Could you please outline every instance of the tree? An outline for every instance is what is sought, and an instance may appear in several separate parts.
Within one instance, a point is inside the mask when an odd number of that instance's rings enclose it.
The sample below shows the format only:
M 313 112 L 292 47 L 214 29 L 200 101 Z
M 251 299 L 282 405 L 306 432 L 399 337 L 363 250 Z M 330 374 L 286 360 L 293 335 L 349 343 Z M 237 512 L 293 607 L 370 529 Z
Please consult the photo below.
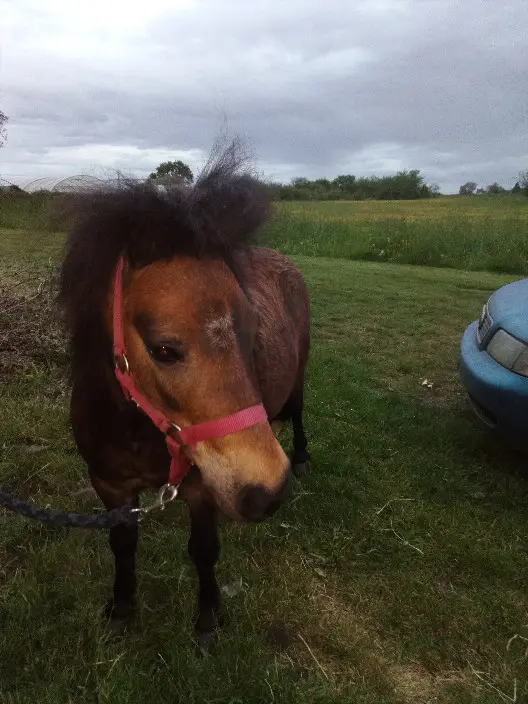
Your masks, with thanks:
M 520 188 L 523 194 L 528 197 L 528 170 L 519 173 L 519 180 Z
M 513 187 L 511 191 L 512 194 L 517 194 L 521 192 L 520 182 L 519 184 L 518 180 Z
M 180 160 L 176 161 L 169 161 L 161 163 L 156 169 L 155 171 L 150 174 L 149 179 L 153 180 L 160 179 L 172 179 L 183 182 L 185 185 L 189 185 L 193 182 L 194 178 L 192 171 L 189 166 Z
M 427 188 L 429 189 L 430 197 L 436 198 L 441 196 L 440 187 L 438 184 L 432 183 L 434 184 L 430 184 Z
M 409 171 L 400 171 L 394 176 L 388 176 L 379 178 L 371 177 L 368 180 L 372 189 L 374 198 L 385 200 L 405 200 L 425 198 L 430 197 L 429 189 L 425 183 L 423 177 L 418 169 L 414 169 Z
M 466 183 L 460 187 L 459 191 L 459 195 L 464 196 L 466 196 L 475 194 L 477 187 L 477 183 L 473 182 L 468 182 Z
M 354 175 L 348 175 L 339 175 L 333 180 L 332 184 L 335 189 L 344 193 L 352 193 L 357 189 L 356 178 Z
M 297 177 L 292 179 L 291 184 L 294 188 L 300 188 L 305 187 L 310 185 L 310 180 L 305 177 Z
M 8 117 L 0 110 L 0 148 L 4 145 L 7 135 L 5 125 L 8 121 Z
M 496 182 L 494 182 L 494 183 L 488 186 L 486 190 L 487 194 L 493 195 L 502 194 L 506 192 L 506 189 L 500 185 Z

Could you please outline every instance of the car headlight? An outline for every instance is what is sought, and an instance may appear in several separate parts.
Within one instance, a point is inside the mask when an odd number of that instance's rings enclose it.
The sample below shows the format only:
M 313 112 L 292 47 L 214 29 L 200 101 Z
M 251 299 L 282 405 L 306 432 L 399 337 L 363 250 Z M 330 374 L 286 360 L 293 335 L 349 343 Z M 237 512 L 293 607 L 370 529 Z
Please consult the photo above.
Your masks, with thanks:
M 506 368 L 518 374 L 528 377 L 528 345 L 514 337 L 502 329 L 498 329 L 493 336 L 486 349 L 488 353 L 493 359 Z

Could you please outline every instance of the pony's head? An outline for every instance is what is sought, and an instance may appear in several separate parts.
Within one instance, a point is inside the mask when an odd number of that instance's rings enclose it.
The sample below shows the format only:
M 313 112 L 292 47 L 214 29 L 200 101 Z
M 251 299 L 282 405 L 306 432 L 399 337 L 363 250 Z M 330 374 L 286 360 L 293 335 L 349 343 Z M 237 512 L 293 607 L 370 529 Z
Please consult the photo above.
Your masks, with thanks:
M 258 318 L 248 299 L 236 264 L 239 253 L 249 246 L 252 236 L 263 222 L 269 209 L 266 189 L 246 173 L 242 173 L 233 146 L 211 164 L 193 187 L 156 188 L 154 184 L 130 185 L 91 197 L 70 237 L 62 271 L 61 294 L 71 332 L 74 374 L 106 373 L 112 364 L 113 275 L 120 256 L 125 258 L 123 318 L 127 357 L 136 385 L 156 409 L 181 428 L 220 418 L 262 402 L 254 365 L 254 355 Z M 192 458 L 221 509 L 232 517 L 259 521 L 275 511 L 283 495 L 290 463 L 266 421 L 229 435 L 197 444 Z M 116 383 L 107 373 L 108 383 Z

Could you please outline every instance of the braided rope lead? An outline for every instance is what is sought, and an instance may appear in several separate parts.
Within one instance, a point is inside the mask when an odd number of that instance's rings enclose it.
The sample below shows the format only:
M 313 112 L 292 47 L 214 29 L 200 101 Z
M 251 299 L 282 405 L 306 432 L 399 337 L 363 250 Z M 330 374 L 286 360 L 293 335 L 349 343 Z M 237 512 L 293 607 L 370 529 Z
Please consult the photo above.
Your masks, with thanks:
M 132 525 L 138 521 L 138 512 L 134 510 L 132 506 L 125 506 L 94 514 L 82 514 L 67 512 L 45 510 L 27 503 L 4 490 L 0 489 L 0 506 L 19 515 L 39 521 L 61 527 L 91 528 L 103 530 L 111 528 L 119 524 L 127 524 Z

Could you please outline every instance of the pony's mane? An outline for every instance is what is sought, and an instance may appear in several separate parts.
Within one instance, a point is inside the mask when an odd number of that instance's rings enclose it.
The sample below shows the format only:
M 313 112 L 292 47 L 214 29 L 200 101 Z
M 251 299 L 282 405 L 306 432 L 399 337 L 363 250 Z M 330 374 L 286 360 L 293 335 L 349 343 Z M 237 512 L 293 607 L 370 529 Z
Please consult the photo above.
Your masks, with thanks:
M 74 198 L 72 211 L 74 223 L 67 240 L 59 281 L 59 301 L 64 311 L 66 324 L 70 331 L 74 362 L 77 352 L 82 356 L 90 349 L 95 354 L 103 336 L 101 316 L 103 306 L 118 259 L 122 254 L 134 268 L 179 255 L 222 258 L 229 264 L 234 261 L 236 252 L 247 248 L 253 244 L 257 231 L 267 218 L 270 202 L 268 189 L 253 176 L 248 166 L 248 157 L 241 151 L 239 142 L 234 141 L 225 149 L 216 149 L 193 186 L 165 182 L 161 187 L 154 181 L 140 184 L 125 181 L 118 187 L 113 186 Z

